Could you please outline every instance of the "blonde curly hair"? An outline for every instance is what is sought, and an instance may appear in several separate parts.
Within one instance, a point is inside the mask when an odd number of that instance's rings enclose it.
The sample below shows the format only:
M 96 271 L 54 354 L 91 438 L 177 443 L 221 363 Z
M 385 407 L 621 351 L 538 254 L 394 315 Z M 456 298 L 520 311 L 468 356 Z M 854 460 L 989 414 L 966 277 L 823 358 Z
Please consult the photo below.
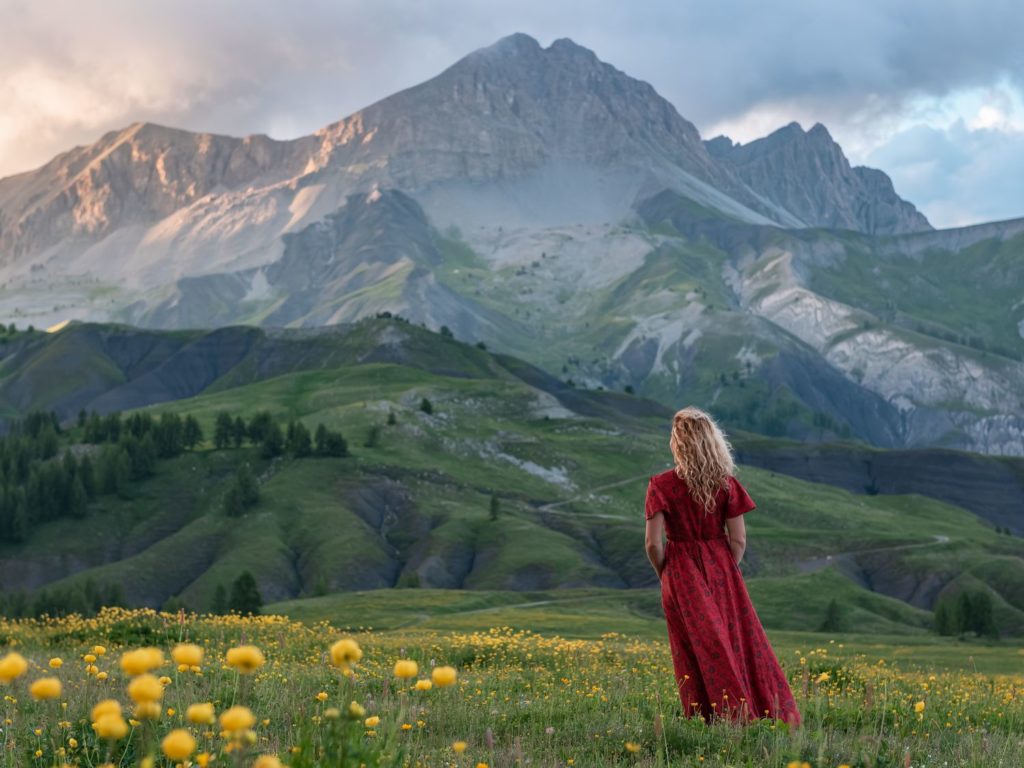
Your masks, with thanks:
M 728 488 L 728 478 L 734 473 L 735 467 L 731 447 L 724 432 L 710 415 L 699 408 L 688 406 L 678 411 L 673 417 L 670 446 L 675 462 L 675 473 L 685 480 L 692 498 L 708 513 L 714 509 L 717 493 L 720 488 Z

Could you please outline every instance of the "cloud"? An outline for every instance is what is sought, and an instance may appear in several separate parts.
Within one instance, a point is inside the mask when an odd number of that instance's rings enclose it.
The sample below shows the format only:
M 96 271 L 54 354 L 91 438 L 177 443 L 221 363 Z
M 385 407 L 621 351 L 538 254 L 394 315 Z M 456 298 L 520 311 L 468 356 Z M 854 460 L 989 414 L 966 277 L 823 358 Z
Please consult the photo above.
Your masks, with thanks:
M 1015 0 L 912 0 L 825 4 L 811 0 L 652 0 L 630 4 L 609 0 L 521 0 L 517 4 L 466 0 L 305 0 L 298 4 L 267 0 L 93 0 L 0 0 L 0 175 L 31 168 L 75 144 L 93 141 L 104 132 L 141 119 L 237 135 L 260 132 L 283 138 L 308 133 L 397 90 L 429 78 L 465 54 L 516 30 L 532 34 L 544 44 L 569 36 L 628 74 L 650 82 L 707 136 L 723 130 L 743 142 L 796 119 L 806 125 L 822 121 L 855 159 L 892 156 L 875 152 L 909 127 L 925 101 L 955 100 L 956 94 L 1001 83 L 1018 95 L 1024 87 L 1024 46 L 1019 46 L 1020 12 Z M 964 115 L 978 129 L 993 127 L 1007 111 L 993 104 L 991 113 Z M 975 140 L 997 141 L 995 134 L 979 133 Z

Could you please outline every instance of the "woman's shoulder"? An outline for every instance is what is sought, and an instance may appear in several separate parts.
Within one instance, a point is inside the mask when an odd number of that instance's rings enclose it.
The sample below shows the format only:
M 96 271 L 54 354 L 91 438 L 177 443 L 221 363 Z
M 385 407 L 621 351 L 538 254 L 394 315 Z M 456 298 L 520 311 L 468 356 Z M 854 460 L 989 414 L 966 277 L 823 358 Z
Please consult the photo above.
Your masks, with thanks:
M 657 486 L 663 486 L 667 483 L 677 482 L 681 482 L 681 480 L 673 467 L 660 473 L 650 476 L 650 482 Z

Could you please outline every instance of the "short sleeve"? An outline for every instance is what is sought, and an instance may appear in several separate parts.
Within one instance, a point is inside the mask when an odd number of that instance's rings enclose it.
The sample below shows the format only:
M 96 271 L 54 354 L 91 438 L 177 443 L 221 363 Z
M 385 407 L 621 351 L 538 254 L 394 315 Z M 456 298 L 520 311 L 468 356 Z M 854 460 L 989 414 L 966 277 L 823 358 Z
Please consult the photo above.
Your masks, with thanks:
M 645 519 L 650 519 L 659 512 L 666 512 L 667 508 L 662 495 L 656 486 L 652 475 L 649 481 L 645 503 Z
M 729 476 L 729 494 L 725 517 L 732 518 L 742 515 L 756 508 L 756 504 L 749 495 L 746 490 L 735 477 Z

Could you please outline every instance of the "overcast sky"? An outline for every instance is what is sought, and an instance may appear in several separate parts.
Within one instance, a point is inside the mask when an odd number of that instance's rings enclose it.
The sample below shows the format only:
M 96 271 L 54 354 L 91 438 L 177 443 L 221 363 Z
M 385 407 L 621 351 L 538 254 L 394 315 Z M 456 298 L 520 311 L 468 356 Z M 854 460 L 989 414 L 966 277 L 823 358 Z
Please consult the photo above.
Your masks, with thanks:
M 465 54 L 516 30 L 531 34 L 544 45 L 567 36 L 629 74 L 649 82 L 709 138 L 722 132 L 745 143 L 795 119 L 806 128 L 822 121 L 856 164 L 878 166 L 893 177 L 897 191 L 942 227 L 1024 215 L 1024 10 L 1018 0 L 748 0 L 619 0 L 486 2 L 482 0 L 297 0 L 0 0 L 0 177 L 32 168 L 71 146 L 94 141 L 106 131 L 140 120 L 238 135 L 261 132 L 282 139 L 308 133 L 393 92 L 431 77 Z

